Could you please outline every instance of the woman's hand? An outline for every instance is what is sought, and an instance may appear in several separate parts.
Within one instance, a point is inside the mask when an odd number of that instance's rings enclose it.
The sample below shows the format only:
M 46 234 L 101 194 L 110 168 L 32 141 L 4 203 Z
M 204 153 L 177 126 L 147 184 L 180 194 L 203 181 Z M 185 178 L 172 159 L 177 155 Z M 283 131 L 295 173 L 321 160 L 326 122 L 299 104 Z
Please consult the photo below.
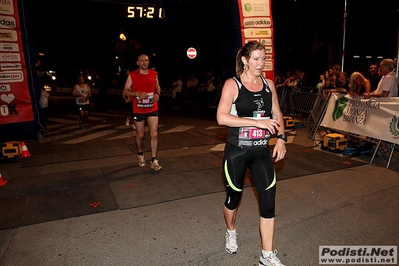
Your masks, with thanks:
M 280 125 L 278 121 L 274 119 L 263 119 L 261 120 L 257 120 L 256 127 L 263 129 L 267 129 L 271 134 L 275 134 L 279 131 Z
M 275 145 L 273 150 L 272 157 L 275 158 L 275 162 L 277 162 L 283 159 L 284 159 L 286 152 L 285 141 L 281 139 L 277 139 L 277 141 Z

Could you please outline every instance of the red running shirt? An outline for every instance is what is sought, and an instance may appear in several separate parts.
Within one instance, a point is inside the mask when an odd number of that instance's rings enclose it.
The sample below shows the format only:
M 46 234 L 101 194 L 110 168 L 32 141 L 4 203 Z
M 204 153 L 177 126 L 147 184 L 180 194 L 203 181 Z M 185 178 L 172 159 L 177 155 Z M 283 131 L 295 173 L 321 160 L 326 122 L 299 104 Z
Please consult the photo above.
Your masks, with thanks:
M 145 114 L 153 112 L 158 110 L 158 102 L 153 100 L 155 90 L 156 92 L 157 76 L 157 71 L 149 69 L 147 74 L 141 74 L 139 69 L 129 72 L 132 82 L 131 92 L 145 92 L 149 94 L 149 98 L 145 99 L 141 99 L 137 97 L 133 97 L 133 113 L 141 114 Z

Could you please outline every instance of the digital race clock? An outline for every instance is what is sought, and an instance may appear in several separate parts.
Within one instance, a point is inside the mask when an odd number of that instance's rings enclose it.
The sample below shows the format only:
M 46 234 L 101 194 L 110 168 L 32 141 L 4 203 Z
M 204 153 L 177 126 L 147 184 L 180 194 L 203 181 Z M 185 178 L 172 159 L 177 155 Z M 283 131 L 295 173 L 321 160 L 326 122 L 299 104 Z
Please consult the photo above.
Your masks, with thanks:
M 165 17 L 165 13 L 163 8 L 158 6 L 150 5 L 134 5 L 132 6 L 128 6 L 127 9 L 127 18 L 146 18 L 151 19 L 158 18 L 162 19 Z

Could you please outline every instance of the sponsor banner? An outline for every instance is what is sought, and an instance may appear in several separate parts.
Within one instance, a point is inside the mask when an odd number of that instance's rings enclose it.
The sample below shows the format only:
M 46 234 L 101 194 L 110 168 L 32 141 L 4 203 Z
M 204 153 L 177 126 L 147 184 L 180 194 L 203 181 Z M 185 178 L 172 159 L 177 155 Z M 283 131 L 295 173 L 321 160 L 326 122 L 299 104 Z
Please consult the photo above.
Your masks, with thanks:
M 20 53 L 0 53 L 0 62 L 20 62 L 21 60 Z
M 343 264 L 348 265 L 352 264 L 369 265 L 376 265 L 380 264 L 387 265 L 392 264 L 397 265 L 397 246 L 319 246 L 319 264 L 327 264 L 332 265 Z
M 270 17 L 262 17 L 258 18 L 244 18 L 243 21 L 243 27 L 246 28 L 262 27 L 261 28 L 267 27 L 271 27 L 272 22 Z
M 343 131 L 377 139 L 380 139 L 392 143 L 399 144 L 399 97 L 370 98 L 366 100 L 361 97 L 353 97 L 343 94 L 333 93 L 329 99 L 324 117 L 321 123 L 322 126 Z
M 265 46 L 266 50 L 266 56 L 268 61 L 265 67 L 264 76 L 269 79 L 274 80 L 274 68 L 273 29 L 273 23 L 271 10 L 271 0 L 238 0 L 239 10 L 240 15 L 241 33 L 242 43 L 243 45 L 251 41 L 259 41 Z
M 273 54 L 273 47 L 271 46 L 265 46 L 266 54 Z
M 9 84 L 0 84 L 0 93 L 3 92 L 7 92 L 11 91 L 11 88 Z
M 26 66 L 22 43 L 20 23 L 18 11 L 17 0 L 0 0 L 0 75 L 0 124 L 25 122 L 34 120 L 32 104 L 28 87 Z
M 273 45 L 272 38 L 261 38 L 259 41 L 264 45 L 266 46 L 270 46 L 272 47 Z
M 273 60 L 268 60 L 270 61 L 266 61 L 264 69 L 266 72 L 271 71 L 275 70 L 274 69 L 274 64 Z
M 8 51 L 11 52 L 17 52 L 19 51 L 19 47 L 17 43 L 0 43 L 0 52 Z
M 13 15 L 14 15 L 14 9 L 17 10 L 17 7 L 16 2 L 14 6 L 14 1 L 17 1 L 15 0 L 1 0 L 0 3 L 0 14 Z
M 248 38 L 259 38 L 272 37 L 272 30 L 269 28 L 264 28 L 260 29 L 256 28 L 257 29 L 249 28 L 248 29 L 244 29 L 242 32 L 244 33 L 244 37 L 247 39 Z
M 16 27 L 16 22 L 14 17 L 10 16 L 4 16 L 0 15 L 0 28 L 13 29 L 17 28 Z
M 242 0 L 240 6 L 242 10 L 242 16 L 245 17 L 271 17 L 271 3 L 270 1 L 260 0 Z
M 7 83 L 19 82 L 23 81 L 23 72 L 21 71 L 3 71 L 1 72 L 0 73 L 0 83 L 9 82 Z
M 22 69 L 22 64 L 20 63 L 0 63 L 0 70 L 9 70 Z
M 18 39 L 18 34 L 16 30 L 10 30 L 0 29 L 0 41 L 7 41 L 5 42 L 11 41 L 16 42 Z M 1 6 L 1 2 L 0 0 L 0 4 Z

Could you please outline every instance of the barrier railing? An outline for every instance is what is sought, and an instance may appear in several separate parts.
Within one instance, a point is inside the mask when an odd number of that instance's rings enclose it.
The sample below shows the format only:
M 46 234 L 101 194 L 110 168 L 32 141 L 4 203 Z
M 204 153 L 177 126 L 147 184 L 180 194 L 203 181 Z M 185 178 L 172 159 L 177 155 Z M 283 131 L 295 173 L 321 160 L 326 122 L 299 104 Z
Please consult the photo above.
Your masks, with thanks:
M 304 113 L 309 114 L 312 109 L 317 96 L 317 88 L 310 88 L 312 87 L 298 89 L 294 89 L 287 87 L 282 87 L 278 89 L 278 93 L 279 97 L 280 107 L 283 113 L 296 112 Z
M 328 101 L 329 98 L 325 99 L 322 95 L 321 92 L 316 94 L 317 95 L 313 104 L 313 106 L 307 121 L 308 127 L 307 137 L 313 140 L 315 139 L 316 135 L 321 129 L 320 125 L 325 113 Z
M 322 93 L 318 93 L 307 121 L 308 127 L 307 137 L 313 140 L 317 139 L 316 138 L 316 134 L 320 132 L 325 132 L 329 130 L 342 134 L 348 137 L 360 139 L 371 143 L 376 145 L 370 162 L 371 165 L 376 156 L 378 151 L 380 151 L 382 155 L 387 162 L 386 168 L 389 168 L 390 163 L 392 159 L 394 151 L 399 152 L 399 148 L 398 144 L 392 143 L 388 144 L 392 147 L 388 156 L 382 151 L 380 144 L 381 144 L 381 140 L 376 138 L 362 135 L 350 132 L 337 129 L 329 129 L 322 126 L 321 125 L 327 109 L 330 98 L 333 94 L 329 94 L 327 98 L 323 98 Z M 321 134 L 320 137 L 324 137 Z

